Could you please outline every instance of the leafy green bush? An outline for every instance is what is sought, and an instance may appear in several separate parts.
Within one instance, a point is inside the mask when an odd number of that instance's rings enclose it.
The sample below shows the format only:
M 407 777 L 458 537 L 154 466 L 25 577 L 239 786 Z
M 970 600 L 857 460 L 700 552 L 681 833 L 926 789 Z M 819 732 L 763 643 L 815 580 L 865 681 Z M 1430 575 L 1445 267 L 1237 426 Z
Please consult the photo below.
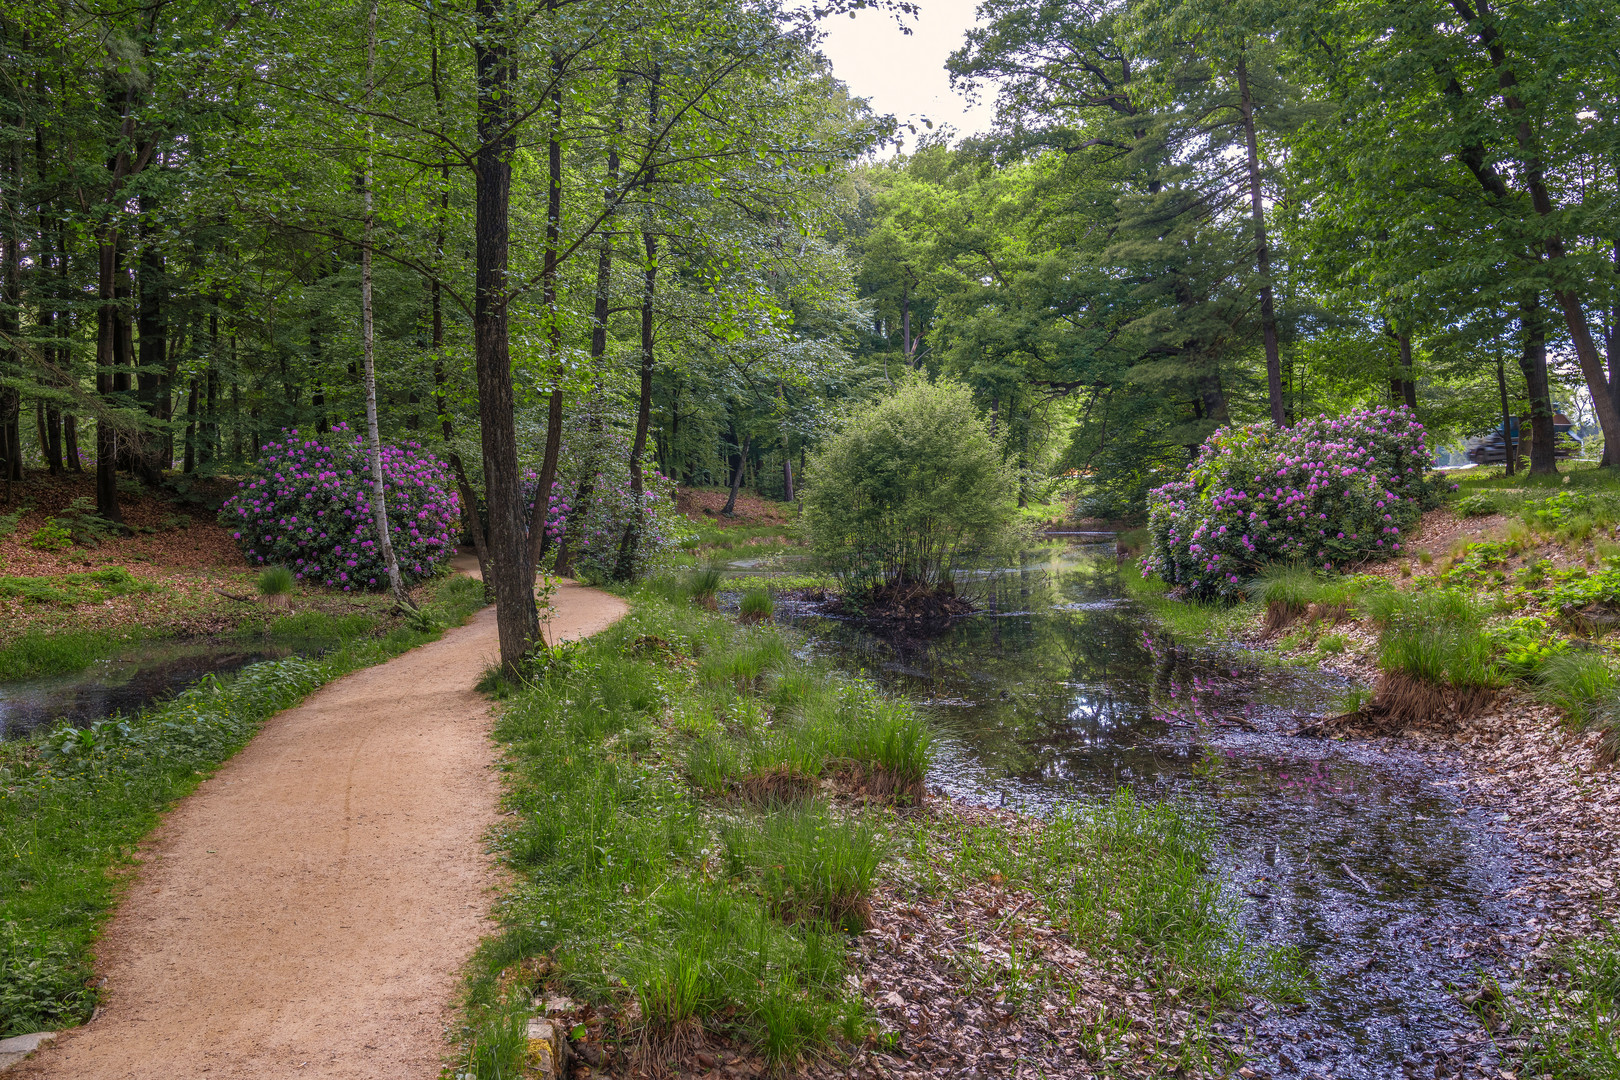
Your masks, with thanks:
M 16 530 L 24 516 L 32 509 L 31 505 L 24 503 L 8 513 L 0 514 L 0 539 L 10 535 Z
M 98 547 L 103 540 L 127 532 L 125 527 L 100 516 L 94 502 L 86 496 L 75 497 L 65 510 L 51 519 L 50 523 L 67 530 L 73 542 L 90 547 Z
M 1569 647 L 1568 641 L 1554 634 L 1546 620 L 1535 616 L 1515 618 L 1508 625 L 1489 629 L 1487 636 L 1498 653 L 1496 662 L 1505 673 L 1516 679 L 1533 680 L 1547 661 L 1567 651 Z
M 31 547 L 41 551 L 59 551 L 71 546 L 73 541 L 72 533 L 54 519 L 50 519 L 30 536 L 28 542 Z
M 1459 499 L 1456 503 L 1454 509 L 1459 516 L 1467 517 L 1491 515 L 1500 512 L 1501 506 L 1499 500 L 1489 493 L 1474 493 Z
M 853 595 L 867 595 L 883 587 L 948 587 L 956 566 L 968 557 L 1007 545 L 1018 535 L 1013 478 L 965 386 L 915 379 L 902 384 L 894 394 L 856 412 L 814 458 L 804 499 L 803 524 L 815 553 Z

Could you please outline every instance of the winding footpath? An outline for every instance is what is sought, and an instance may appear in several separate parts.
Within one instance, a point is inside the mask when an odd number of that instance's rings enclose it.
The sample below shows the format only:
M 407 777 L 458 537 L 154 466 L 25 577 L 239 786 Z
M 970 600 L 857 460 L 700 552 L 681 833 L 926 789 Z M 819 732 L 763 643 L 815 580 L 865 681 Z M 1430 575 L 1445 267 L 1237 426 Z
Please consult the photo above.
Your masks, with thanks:
M 488 607 L 441 639 L 336 681 L 270 721 L 253 741 L 172 812 L 142 849 L 136 878 L 97 950 L 105 1002 L 88 1025 L 65 1033 L 6 1076 L 59 1080 L 131 1080 L 311 1078 L 430 1080 L 440 1076 L 461 968 L 481 937 L 495 930 L 489 912 L 496 872 L 481 839 L 497 815 L 499 789 L 488 701 L 472 687 L 498 655 L 494 610 Z M 610 625 L 628 610 L 623 600 L 576 584 L 561 586 L 547 635 L 553 641 L 585 637 Z

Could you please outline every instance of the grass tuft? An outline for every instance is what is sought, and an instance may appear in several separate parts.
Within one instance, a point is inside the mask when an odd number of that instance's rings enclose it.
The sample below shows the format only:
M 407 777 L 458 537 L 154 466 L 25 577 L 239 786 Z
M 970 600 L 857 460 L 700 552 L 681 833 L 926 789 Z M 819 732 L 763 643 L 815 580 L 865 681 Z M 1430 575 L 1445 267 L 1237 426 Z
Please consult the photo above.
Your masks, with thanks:
M 739 617 L 745 623 L 771 622 L 774 613 L 774 602 L 769 592 L 764 587 L 753 587 L 744 593 L 740 600 Z
M 257 579 L 257 586 L 261 595 L 268 597 L 283 597 L 292 593 L 295 585 L 294 575 L 291 570 L 283 566 L 269 566 L 260 572 Z
M 1620 683 L 1613 669 L 1600 652 L 1582 650 L 1567 652 L 1552 656 L 1541 665 L 1535 676 L 1537 697 L 1557 706 L 1576 730 L 1586 730 L 1606 714 L 1614 711 L 1620 692 Z
M 749 879 L 777 915 L 790 921 L 819 920 L 856 934 L 866 929 L 871 912 L 869 899 L 885 846 L 875 829 L 866 822 L 836 819 L 818 805 L 779 806 L 749 820 L 724 828 L 721 834 L 727 872 L 730 876 Z

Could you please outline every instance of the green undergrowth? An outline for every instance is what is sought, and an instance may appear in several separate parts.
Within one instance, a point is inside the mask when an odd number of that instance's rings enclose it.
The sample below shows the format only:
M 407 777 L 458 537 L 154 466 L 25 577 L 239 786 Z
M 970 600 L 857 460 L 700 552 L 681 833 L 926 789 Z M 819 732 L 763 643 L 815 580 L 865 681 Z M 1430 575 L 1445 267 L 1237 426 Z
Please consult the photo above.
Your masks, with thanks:
M 120 566 L 96 571 L 30 577 L 16 576 L 0 576 L 0 597 L 14 597 L 32 603 L 66 606 L 98 602 L 133 593 L 151 591 L 158 587 L 136 577 Z
M 703 584 L 666 577 L 633 590 L 631 613 L 605 632 L 537 658 L 522 685 L 507 692 L 495 736 L 507 749 L 507 807 L 516 817 L 494 840 L 516 883 L 502 903 L 503 932 L 481 949 L 468 974 L 465 1070 L 482 1080 L 517 1074 L 522 1047 L 505 1036 L 541 985 L 596 1004 L 621 1018 L 612 1034 L 648 1068 L 663 1068 L 698 1032 L 748 1045 L 777 1065 L 866 1037 L 873 1027 L 866 1007 L 848 984 L 848 932 L 864 929 L 870 891 L 888 849 L 886 818 L 845 799 L 834 804 L 816 779 L 838 776 L 879 804 L 914 796 L 928 761 L 927 730 L 906 705 L 794 655 L 785 636 L 768 626 L 745 626 L 690 602 Z
M 1373 591 L 1365 600 L 1365 614 L 1380 631 L 1379 666 L 1385 673 L 1405 675 L 1433 685 L 1465 689 L 1498 687 L 1504 680 L 1494 661 L 1494 646 L 1484 632 L 1489 609 L 1472 595 L 1449 589 L 1397 590 L 1387 589 Z
M 0 682 L 31 679 L 78 672 L 135 640 L 131 635 L 89 630 L 60 630 L 55 632 L 37 630 L 25 632 L 13 638 L 0 648 Z
M 1254 948 L 1240 932 L 1238 898 L 1211 873 L 1215 832 L 1193 807 L 1176 801 L 1149 802 L 1138 799 L 1129 788 L 1120 788 L 1105 802 L 1062 810 L 1038 828 L 1018 831 L 999 821 L 948 819 L 944 826 L 924 820 L 914 823 L 907 837 L 907 867 L 912 884 L 925 894 L 937 894 L 991 878 L 1034 897 L 1042 921 L 1061 930 L 1116 974 L 1148 977 L 1155 986 L 1183 991 L 1210 1006 L 1240 1002 L 1246 993 L 1284 1002 L 1300 1002 L 1311 986 L 1311 975 L 1293 950 Z
M 96 992 L 85 985 L 91 974 L 91 949 L 101 924 L 118 899 L 132 851 L 165 810 L 246 743 L 266 719 L 335 677 L 389 658 L 438 637 L 437 629 L 394 628 L 381 636 L 370 636 L 379 624 L 371 622 L 335 650 L 317 658 L 270 661 L 252 665 L 229 677 L 208 677 L 169 700 L 127 717 L 114 717 L 82 730 L 64 727 L 28 739 L 0 744 L 0 1037 L 83 1023 L 96 1002 Z M 483 604 L 481 586 L 467 578 L 440 581 L 426 609 L 438 625 L 456 625 Z

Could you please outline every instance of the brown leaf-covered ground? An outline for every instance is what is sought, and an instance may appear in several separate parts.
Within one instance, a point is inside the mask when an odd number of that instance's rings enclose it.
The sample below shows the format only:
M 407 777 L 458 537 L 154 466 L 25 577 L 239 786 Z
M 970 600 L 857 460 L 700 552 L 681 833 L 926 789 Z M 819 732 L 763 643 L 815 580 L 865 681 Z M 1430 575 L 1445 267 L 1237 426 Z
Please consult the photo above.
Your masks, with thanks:
M 733 515 L 728 517 L 721 514 L 728 497 L 728 490 L 721 488 L 680 487 L 676 493 L 676 511 L 692 520 L 705 520 L 723 527 L 743 525 L 785 525 L 792 521 L 795 511 L 794 504 L 767 499 L 744 491 L 739 491 Z

